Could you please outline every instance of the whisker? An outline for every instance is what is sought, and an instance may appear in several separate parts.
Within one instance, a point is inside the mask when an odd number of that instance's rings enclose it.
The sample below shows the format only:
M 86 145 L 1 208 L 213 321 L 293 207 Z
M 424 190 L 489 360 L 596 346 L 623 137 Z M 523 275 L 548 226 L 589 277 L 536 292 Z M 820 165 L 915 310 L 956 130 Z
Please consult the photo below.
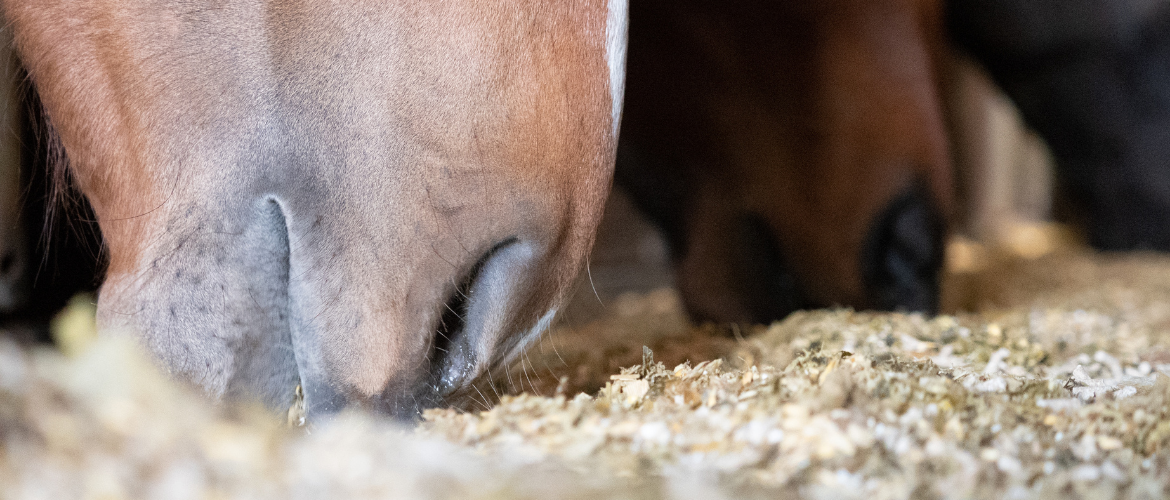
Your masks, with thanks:
M 526 368 L 523 373 L 528 380 L 529 385 L 532 393 L 536 394 L 541 395 L 538 391 L 534 384 L 527 368 Z M 527 362 L 529 366 L 533 366 L 526 350 L 523 354 L 523 358 L 522 363 Z
M 488 369 L 487 372 L 488 378 L 493 392 L 497 399 L 501 396 L 494 380 L 493 373 L 496 370 L 492 369 Z
M 485 411 L 491 408 L 488 399 L 480 390 L 477 384 L 472 384 L 472 388 L 476 391 L 483 400 L 482 405 Z
M 595 296 L 600 304 L 604 307 L 606 306 L 600 297 L 593 280 L 591 273 L 591 268 L 590 263 L 591 257 L 587 257 L 586 264 L 587 275 L 590 285 Z

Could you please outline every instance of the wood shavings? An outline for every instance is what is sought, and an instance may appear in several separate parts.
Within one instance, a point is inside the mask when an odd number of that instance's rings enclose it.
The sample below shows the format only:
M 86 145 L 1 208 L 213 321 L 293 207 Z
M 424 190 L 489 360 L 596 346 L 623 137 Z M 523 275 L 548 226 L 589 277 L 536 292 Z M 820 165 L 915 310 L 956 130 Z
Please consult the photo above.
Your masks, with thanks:
M 209 404 L 187 388 L 168 382 L 123 341 L 98 339 L 72 359 L 0 340 L 0 496 L 71 498 L 775 498 L 1160 498 L 1170 494 L 1170 361 L 1170 262 L 1141 255 L 1129 260 L 1072 254 L 1040 258 L 1024 266 L 965 274 L 966 283 L 986 283 L 991 303 L 979 313 L 935 317 L 840 310 L 800 312 L 773 326 L 741 329 L 744 342 L 715 327 L 690 328 L 679 322 L 676 296 L 665 292 L 627 300 L 612 319 L 557 335 L 556 350 L 534 351 L 520 362 L 530 376 L 484 411 L 430 410 L 413 430 L 369 415 L 350 413 L 303 428 L 285 426 L 301 413 L 275 415 L 255 408 Z

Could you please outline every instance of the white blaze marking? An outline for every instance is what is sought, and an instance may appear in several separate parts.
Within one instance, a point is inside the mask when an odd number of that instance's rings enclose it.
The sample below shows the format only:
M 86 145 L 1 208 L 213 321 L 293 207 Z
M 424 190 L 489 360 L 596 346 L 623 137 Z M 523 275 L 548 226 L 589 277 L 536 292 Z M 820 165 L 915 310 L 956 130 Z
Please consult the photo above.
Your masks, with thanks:
M 616 143 L 620 124 L 624 87 L 628 30 L 628 0 L 608 0 L 608 14 L 606 28 L 606 45 L 612 106 L 612 117 L 613 135 Z

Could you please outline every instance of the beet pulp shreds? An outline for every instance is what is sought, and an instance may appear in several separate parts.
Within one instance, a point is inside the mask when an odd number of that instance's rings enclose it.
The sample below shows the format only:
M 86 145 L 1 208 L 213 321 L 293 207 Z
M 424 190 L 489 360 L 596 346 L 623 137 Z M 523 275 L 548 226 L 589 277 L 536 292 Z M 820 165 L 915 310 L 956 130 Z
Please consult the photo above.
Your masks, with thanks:
M 554 333 L 543 353 L 536 349 L 506 378 L 530 391 L 505 397 L 488 411 L 431 410 L 417 429 L 405 429 L 375 417 L 354 413 L 304 429 L 289 429 L 264 411 L 238 406 L 212 406 L 187 389 L 167 381 L 122 341 L 100 341 L 72 358 L 0 342 L 0 498 L 744 498 L 789 495 L 822 498 L 1163 498 L 1170 488 L 1170 259 L 1144 256 L 1116 258 L 1073 255 L 1006 267 L 961 279 L 985 312 L 954 317 L 824 311 L 799 313 L 738 343 L 712 340 L 703 330 L 665 331 L 678 314 L 677 301 L 665 292 L 628 302 L 602 323 Z M 723 360 L 676 364 L 692 347 L 696 357 L 725 353 Z M 540 396 L 531 393 L 559 385 L 564 395 Z M 596 395 L 574 394 L 574 389 L 602 385 Z M 631 332 L 656 325 L 663 330 L 646 337 Z M 624 370 L 609 369 L 613 358 L 629 360 Z

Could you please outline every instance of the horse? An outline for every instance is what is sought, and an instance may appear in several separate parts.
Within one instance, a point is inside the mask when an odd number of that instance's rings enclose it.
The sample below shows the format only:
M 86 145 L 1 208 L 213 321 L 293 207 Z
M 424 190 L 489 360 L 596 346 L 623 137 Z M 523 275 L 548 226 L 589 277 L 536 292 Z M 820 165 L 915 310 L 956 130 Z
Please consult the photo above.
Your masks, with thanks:
M 952 210 L 951 161 L 940 93 L 942 61 L 946 54 L 941 5 L 935 0 L 843 0 L 778 2 L 670 0 L 641 0 L 631 5 L 626 100 L 615 180 L 664 231 L 675 264 L 677 285 L 693 318 L 721 322 L 770 322 L 798 309 L 831 306 L 928 311 L 937 309 L 944 240 Z
M 105 243 L 106 273 L 96 308 L 102 332 L 133 332 L 173 376 L 190 381 L 215 398 L 256 398 L 273 408 L 288 408 L 299 389 L 311 420 L 357 405 L 410 419 L 426 407 L 456 401 L 545 330 L 587 256 L 611 181 L 623 92 L 626 0 L 554 0 L 419 2 L 256 0 L 2 0 L 0 5 L 47 122 L 68 163 L 58 162 L 91 204 Z
M 1170 53 L 1170 4 L 1137 0 L 1036 2 L 1017 0 L 972 1 L 952 0 L 947 5 L 947 25 L 956 46 L 976 58 L 1018 107 L 1026 122 L 1042 136 L 1051 148 L 1064 197 L 1057 207 L 1062 218 L 1083 225 L 1088 242 L 1097 249 L 1119 251 L 1140 249 L 1170 251 L 1170 105 L 1170 73 L 1165 70 Z

